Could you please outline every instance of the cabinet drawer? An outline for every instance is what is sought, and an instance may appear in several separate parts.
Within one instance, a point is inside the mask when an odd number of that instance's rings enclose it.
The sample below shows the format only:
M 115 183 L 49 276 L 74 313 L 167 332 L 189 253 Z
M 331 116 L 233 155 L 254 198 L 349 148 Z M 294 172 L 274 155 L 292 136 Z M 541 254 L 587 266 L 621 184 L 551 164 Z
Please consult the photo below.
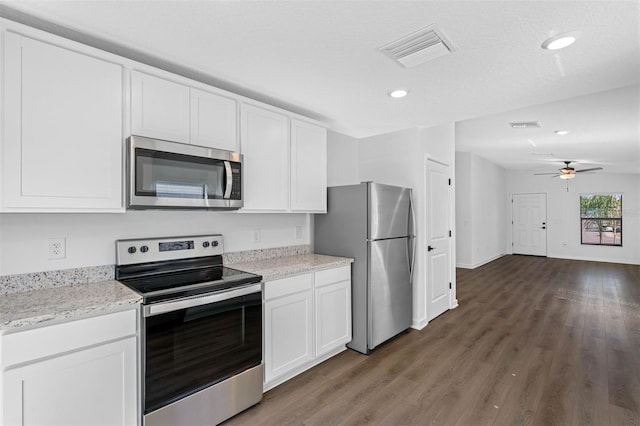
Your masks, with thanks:
M 295 293 L 306 290 L 311 289 L 313 285 L 313 277 L 312 273 L 307 273 L 309 274 L 298 275 L 281 279 L 265 282 L 264 295 L 265 300 L 269 300 L 275 298 Z
M 2 341 L 0 358 L 2 369 L 18 363 L 22 363 L 100 343 L 136 334 L 137 310 L 131 310 L 124 311 L 37 328 L 5 335 L 0 337 Z
M 315 281 L 316 287 L 318 287 L 341 281 L 350 280 L 351 278 L 351 264 L 341 267 L 335 268 L 319 271 L 315 273 Z

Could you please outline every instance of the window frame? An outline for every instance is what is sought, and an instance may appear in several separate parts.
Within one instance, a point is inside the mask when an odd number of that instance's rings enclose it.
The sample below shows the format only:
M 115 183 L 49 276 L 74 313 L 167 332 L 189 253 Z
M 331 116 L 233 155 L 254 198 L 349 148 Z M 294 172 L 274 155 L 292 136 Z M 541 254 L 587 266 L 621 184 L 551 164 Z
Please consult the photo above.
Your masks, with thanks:
M 594 246 L 623 247 L 623 192 L 612 192 L 610 193 L 585 193 L 579 194 L 579 221 L 581 245 Z M 607 221 L 614 221 L 619 224 L 620 231 L 619 236 L 620 241 L 619 244 L 597 242 L 593 243 L 584 241 L 584 229 L 583 224 L 585 220 L 589 220 L 598 222 Z M 583 215 L 582 203 L 583 197 L 592 197 L 594 196 L 609 196 L 618 197 L 619 201 L 619 216 L 591 217 Z M 600 231 L 601 226 L 598 227 L 598 233 L 607 231 Z M 615 240 L 615 224 L 613 230 Z

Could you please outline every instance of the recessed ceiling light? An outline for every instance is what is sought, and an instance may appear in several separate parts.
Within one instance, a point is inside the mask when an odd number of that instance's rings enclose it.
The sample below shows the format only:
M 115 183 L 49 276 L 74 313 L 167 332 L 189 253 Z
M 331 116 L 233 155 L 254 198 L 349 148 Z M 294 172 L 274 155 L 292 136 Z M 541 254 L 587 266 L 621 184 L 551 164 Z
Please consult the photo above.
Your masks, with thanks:
M 565 130 L 556 130 L 554 133 L 558 135 L 566 135 L 570 133 L 569 131 Z
M 562 33 L 548 38 L 542 43 L 541 48 L 549 50 L 556 50 L 564 48 L 574 43 L 577 39 L 576 34 L 572 33 Z
M 404 89 L 398 89 L 390 92 L 389 95 L 390 96 L 394 98 L 400 98 L 405 97 L 408 93 L 408 91 Z

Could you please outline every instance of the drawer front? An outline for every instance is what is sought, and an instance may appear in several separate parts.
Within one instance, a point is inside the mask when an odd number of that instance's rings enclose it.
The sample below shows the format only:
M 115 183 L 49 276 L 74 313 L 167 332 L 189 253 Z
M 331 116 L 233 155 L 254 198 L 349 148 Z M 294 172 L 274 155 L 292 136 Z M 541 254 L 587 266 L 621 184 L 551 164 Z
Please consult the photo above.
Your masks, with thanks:
M 308 273 L 306 274 L 293 276 L 285 278 L 265 282 L 264 287 L 264 296 L 265 300 L 269 300 L 275 298 L 291 294 L 310 289 L 313 287 L 313 273 Z
M 128 336 L 135 335 L 137 331 L 137 310 L 131 309 L 129 310 L 42 327 L 5 335 L 0 337 L 2 339 L 0 359 L 2 369 L 15 364 L 28 362 L 41 358 Z
M 315 273 L 315 283 L 316 287 L 319 287 L 337 282 L 343 281 L 351 279 L 351 264 L 341 267 L 335 268 L 319 271 Z

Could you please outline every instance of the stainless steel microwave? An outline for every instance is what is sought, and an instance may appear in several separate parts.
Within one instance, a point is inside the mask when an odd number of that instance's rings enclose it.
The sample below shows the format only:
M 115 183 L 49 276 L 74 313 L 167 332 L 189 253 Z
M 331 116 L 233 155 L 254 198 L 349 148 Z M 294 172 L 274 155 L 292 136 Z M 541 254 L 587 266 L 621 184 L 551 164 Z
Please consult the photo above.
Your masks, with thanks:
M 139 209 L 160 208 L 233 210 L 243 207 L 242 192 L 242 157 L 239 153 L 200 146 L 135 136 L 131 136 L 127 141 L 127 207 L 131 209 Z

